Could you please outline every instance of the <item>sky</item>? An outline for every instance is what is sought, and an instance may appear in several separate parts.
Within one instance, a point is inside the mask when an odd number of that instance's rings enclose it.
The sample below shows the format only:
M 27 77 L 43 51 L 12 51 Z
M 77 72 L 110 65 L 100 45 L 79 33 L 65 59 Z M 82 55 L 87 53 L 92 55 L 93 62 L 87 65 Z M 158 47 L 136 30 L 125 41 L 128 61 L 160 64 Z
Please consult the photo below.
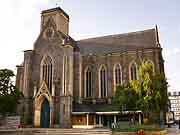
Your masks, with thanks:
M 33 49 L 33 45 L 39 34 L 40 30 L 40 23 L 41 11 L 46 9 L 53 8 L 59 5 L 70 17 L 70 36 L 74 38 L 75 40 L 93 37 L 100 36 L 124 33 L 136 31 L 153 28 L 157 24 L 159 31 L 160 42 L 163 49 L 163 57 L 165 61 L 165 71 L 169 86 L 169 91 L 180 91 L 180 0 L 3 0 L 0 5 L 0 15 L 1 19 L 0 24 L 0 69 L 7 68 L 12 70 L 16 72 L 16 65 L 23 63 L 23 51 L 26 50 Z

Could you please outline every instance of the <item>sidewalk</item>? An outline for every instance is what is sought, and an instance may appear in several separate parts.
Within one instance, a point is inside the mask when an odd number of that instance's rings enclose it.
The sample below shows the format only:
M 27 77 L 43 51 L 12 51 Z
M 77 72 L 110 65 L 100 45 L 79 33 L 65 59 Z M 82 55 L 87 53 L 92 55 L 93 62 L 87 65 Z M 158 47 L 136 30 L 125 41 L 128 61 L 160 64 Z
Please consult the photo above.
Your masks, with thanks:
M 168 134 L 166 135 L 180 135 L 180 131 L 179 126 L 174 126 L 170 128 L 166 128 L 168 132 Z

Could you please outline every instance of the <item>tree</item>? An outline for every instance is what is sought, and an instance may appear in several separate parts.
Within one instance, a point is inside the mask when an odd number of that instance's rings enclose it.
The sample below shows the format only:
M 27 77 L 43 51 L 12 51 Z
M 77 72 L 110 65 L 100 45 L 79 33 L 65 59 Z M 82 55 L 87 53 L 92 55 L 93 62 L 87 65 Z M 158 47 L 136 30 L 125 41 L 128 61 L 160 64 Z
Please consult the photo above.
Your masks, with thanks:
M 153 79 L 153 83 L 154 95 L 153 94 L 156 110 L 159 113 L 160 121 L 162 124 L 164 120 L 164 113 L 167 111 L 168 103 L 167 89 L 168 85 L 167 81 L 164 75 L 165 74 L 159 74 L 155 75 Z
M 12 80 L 15 75 L 14 75 L 13 71 L 12 71 L 8 69 L 1 69 L 0 72 L 0 114 L 4 115 L 9 114 L 16 113 L 16 109 L 18 102 L 22 95 L 20 91 L 17 89 L 15 85 L 14 85 Z
M 113 99 L 114 104 L 118 106 L 121 112 L 122 111 L 131 110 L 135 110 L 137 109 L 137 105 L 136 103 L 137 99 L 137 95 L 135 91 L 130 87 L 129 83 L 123 83 L 122 85 L 118 85 L 116 91 L 115 95 Z
M 164 118 L 163 114 L 166 112 L 167 108 L 168 99 L 167 94 L 167 88 L 168 84 L 167 82 L 164 74 L 156 74 L 153 72 L 153 68 L 152 64 L 148 61 L 143 61 L 140 66 L 138 72 L 138 79 L 136 80 L 132 80 L 127 83 L 123 83 L 123 84 L 118 86 L 113 100 L 116 105 L 118 105 L 121 111 L 128 110 L 133 110 L 137 109 L 143 111 L 144 115 L 150 122 L 154 122 L 151 120 L 158 120 L 156 119 L 151 119 L 154 117 L 150 117 L 150 115 L 155 114 L 159 114 L 158 118 L 160 118 L 160 122 L 162 122 Z
M 167 93 L 166 89 L 167 91 L 168 84 L 166 79 L 164 75 L 162 74 L 158 74 L 154 76 L 153 81 L 153 89 L 155 90 L 154 95 L 155 100 L 156 104 L 156 110 L 158 111 L 162 110 L 166 110 L 167 108 L 167 102 L 168 98 Z
M 167 82 L 165 78 L 164 74 L 157 74 L 153 73 L 153 69 L 152 64 L 147 61 L 143 61 L 141 65 L 138 72 L 138 80 L 129 81 L 133 89 L 137 92 L 138 96 L 137 107 L 143 111 L 148 119 L 150 118 L 149 116 L 150 112 L 151 114 L 154 112 L 162 113 L 163 110 L 165 110 L 165 106 L 166 108 L 168 98 L 167 97 Z M 162 120 L 162 117 L 159 118 Z
M 142 62 L 139 68 L 138 75 L 138 79 L 136 80 L 131 80 L 130 83 L 133 89 L 137 92 L 138 96 L 138 100 L 137 102 L 138 108 L 145 112 L 149 112 L 152 108 L 151 107 L 152 97 L 153 89 L 152 85 L 153 75 L 153 71 L 152 64 L 147 61 L 143 61 L 145 62 Z

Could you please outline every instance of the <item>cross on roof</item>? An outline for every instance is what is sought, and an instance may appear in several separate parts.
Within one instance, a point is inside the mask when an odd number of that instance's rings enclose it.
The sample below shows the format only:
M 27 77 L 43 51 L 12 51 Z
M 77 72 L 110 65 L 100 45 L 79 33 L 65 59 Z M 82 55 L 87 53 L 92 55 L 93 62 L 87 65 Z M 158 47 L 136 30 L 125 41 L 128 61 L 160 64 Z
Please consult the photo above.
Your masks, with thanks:
M 62 0 L 57 0 L 56 3 L 56 7 L 60 7 L 60 6 L 62 3 L 61 4 Z

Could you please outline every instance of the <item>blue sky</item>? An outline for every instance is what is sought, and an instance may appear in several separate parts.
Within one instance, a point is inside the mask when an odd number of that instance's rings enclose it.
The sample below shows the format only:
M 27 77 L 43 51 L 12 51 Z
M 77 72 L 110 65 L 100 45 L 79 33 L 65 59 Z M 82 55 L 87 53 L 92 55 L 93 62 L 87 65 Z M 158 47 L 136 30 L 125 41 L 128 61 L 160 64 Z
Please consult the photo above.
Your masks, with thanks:
M 142 30 L 152 28 L 157 24 L 159 29 L 160 42 L 163 49 L 163 54 L 165 61 L 165 68 L 166 74 L 170 87 L 169 89 L 178 91 L 180 88 L 180 45 L 180 0 L 27 0 L 29 1 L 21 0 L 4 0 L 0 6 L 0 14 L 1 18 L 0 25 L 0 68 L 9 68 L 15 70 L 15 66 L 23 61 L 23 50 L 32 49 L 34 43 L 39 33 L 40 29 L 40 14 L 42 10 L 55 7 L 57 3 L 63 8 L 70 17 L 70 34 L 75 40 L 79 39 L 97 36 L 101 36 L 106 35 L 124 33 L 134 31 Z

